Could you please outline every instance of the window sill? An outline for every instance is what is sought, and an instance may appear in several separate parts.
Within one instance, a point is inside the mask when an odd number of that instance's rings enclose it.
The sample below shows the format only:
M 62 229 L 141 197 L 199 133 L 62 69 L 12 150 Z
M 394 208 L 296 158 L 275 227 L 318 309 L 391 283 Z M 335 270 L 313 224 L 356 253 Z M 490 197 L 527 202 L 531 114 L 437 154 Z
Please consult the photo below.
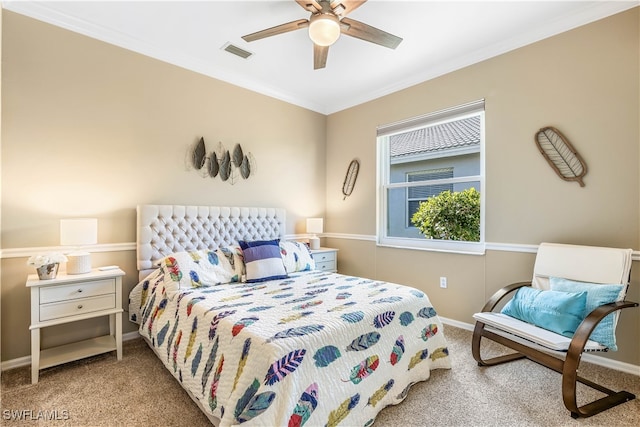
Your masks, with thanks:
M 452 253 L 468 255 L 485 255 L 486 243 L 451 241 L 435 241 L 424 239 L 424 241 L 417 239 L 389 238 L 379 238 L 376 243 L 377 246 L 401 249 L 416 250 L 435 252 Z

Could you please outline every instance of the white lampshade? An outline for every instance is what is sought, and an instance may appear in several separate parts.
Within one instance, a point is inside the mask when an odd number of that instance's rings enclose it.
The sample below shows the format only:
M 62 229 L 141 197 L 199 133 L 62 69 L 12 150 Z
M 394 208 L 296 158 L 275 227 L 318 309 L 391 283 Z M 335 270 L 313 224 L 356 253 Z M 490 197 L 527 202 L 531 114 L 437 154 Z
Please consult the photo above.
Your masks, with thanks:
M 68 259 L 66 270 L 68 274 L 83 274 L 91 271 L 91 262 L 90 253 L 76 248 L 86 245 L 92 245 L 97 243 L 97 219 L 93 218 L 81 218 L 79 219 L 64 219 L 60 220 L 60 244 L 63 246 L 72 246 L 77 249 L 66 255 Z
M 306 229 L 308 233 L 313 235 L 309 239 L 309 245 L 310 249 L 320 249 L 320 239 L 316 235 L 316 233 L 323 233 L 323 218 L 307 218 Z
M 324 232 L 323 231 L 323 218 L 308 218 L 307 221 L 306 229 L 307 233 L 315 234 Z
M 97 218 L 81 218 L 79 219 L 64 219 L 60 220 L 60 244 L 63 246 L 80 246 L 93 244 L 97 243 Z
M 319 14 L 317 15 L 312 15 L 310 19 L 309 30 L 309 37 L 316 45 L 323 46 L 329 46 L 337 41 L 341 33 L 340 28 L 339 19 L 334 14 Z

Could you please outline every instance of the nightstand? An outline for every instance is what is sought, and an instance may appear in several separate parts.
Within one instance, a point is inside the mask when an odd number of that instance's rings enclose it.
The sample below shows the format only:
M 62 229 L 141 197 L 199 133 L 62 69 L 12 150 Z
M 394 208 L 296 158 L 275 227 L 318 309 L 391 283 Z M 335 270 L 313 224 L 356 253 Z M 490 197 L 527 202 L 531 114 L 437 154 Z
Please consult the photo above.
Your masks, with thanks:
M 337 272 L 337 253 L 338 249 L 330 248 L 324 248 L 323 247 L 314 250 L 310 250 L 314 258 L 317 270 L 327 271 L 332 272 Z
M 31 348 L 32 384 L 37 383 L 40 369 L 115 350 L 118 360 L 122 360 L 122 276 L 126 275 L 120 268 L 102 271 L 95 269 L 88 273 L 71 275 L 59 273 L 55 279 L 39 280 L 36 274 L 29 275 L 26 284 L 31 293 Z M 43 350 L 40 349 L 40 328 L 109 315 L 110 333 L 111 334 Z

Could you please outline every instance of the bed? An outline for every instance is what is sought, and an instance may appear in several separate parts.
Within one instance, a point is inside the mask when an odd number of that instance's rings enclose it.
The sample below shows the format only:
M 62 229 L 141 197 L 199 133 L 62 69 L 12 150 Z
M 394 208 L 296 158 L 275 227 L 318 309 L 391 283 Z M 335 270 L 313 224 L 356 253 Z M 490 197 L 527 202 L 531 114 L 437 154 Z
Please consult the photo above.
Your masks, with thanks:
M 137 263 L 141 280 L 129 295 L 129 318 L 138 324 L 140 333 L 167 368 L 212 422 L 219 426 L 239 425 L 299 426 L 306 425 L 371 425 L 379 411 L 388 405 L 401 403 L 414 383 L 429 379 L 431 369 L 450 368 L 450 357 L 441 322 L 427 296 L 417 289 L 392 283 L 315 270 L 313 258 L 305 244 L 285 240 L 286 215 L 283 209 L 160 205 L 139 205 L 137 209 Z

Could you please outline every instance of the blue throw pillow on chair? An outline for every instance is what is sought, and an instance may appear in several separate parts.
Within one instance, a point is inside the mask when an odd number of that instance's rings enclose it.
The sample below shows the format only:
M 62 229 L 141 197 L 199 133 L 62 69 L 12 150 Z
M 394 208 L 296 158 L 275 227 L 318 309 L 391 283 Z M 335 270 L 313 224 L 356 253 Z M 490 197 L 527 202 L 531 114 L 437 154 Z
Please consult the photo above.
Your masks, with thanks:
M 622 300 L 624 297 L 624 292 L 625 285 L 619 284 L 599 284 L 574 281 L 562 278 L 550 277 L 549 280 L 550 286 L 552 291 L 575 292 L 587 292 L 585 317 L 595 309 L 601 305 Z M 590 335 L 590 339 L 604 345 L 612 351 L 617 351 L 615 329 L 617 322 L 617 316 L 619 310 L 606 316 L 596 327 Z
M 587 292 L 574 293 L 551 291 L 544 291 L 526 286 L 518 289 L 515 295 L 504 307 L 501 312 L 507 315 L 537 326 L 571 338 L 584 318 L 587 296 Z

